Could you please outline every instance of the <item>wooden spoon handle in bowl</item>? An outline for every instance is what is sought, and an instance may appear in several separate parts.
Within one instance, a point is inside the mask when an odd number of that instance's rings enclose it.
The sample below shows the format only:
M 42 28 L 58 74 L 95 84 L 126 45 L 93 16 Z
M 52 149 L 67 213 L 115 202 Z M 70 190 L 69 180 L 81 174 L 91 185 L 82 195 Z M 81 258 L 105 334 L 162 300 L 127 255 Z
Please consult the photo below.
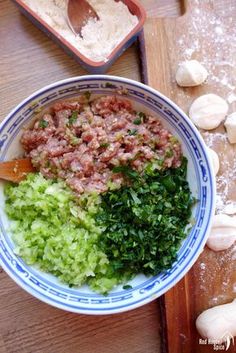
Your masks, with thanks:
M 24 158 L 26 159 L 18 159 L 10 161 L 2 162 L 0 162 L 0 179 L 1 179 L 18 183 L 22 180 L 26 178 L 27 174 L 36 171 L 32 164 L 30 159 L 28 158 Z

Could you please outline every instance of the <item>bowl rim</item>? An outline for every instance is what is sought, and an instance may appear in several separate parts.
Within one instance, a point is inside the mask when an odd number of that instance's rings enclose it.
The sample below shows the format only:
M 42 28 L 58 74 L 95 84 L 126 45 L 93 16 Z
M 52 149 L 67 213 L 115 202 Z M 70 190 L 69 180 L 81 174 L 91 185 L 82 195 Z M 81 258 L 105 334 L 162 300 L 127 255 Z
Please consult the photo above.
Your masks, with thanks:
M 132 14 L 138 18 L 138 22 L 136 25 L 111 52 L 106 59 L 99 61 L 93 61 L 87 57 L 73 45 L 67 40 L 59 34 L 59 32 L 52 27 L 44 20 L 34 11 L 32 10 L 30 6 L 26 4 L 23 0 L 13 0 L 16 4 L 22 8 L 27 14 L 35 19 L 40 27 L 42 26 L 46 29 L 48 33 L 50 33 L 60 42 L 65 46 L 73 53 L 80 58 L 81 61 L 93 68 L 99 68 L 109 64 L 112 59 L 115 58 L 129 40 L 140 32 L 143 26 L 147 16 L 146 11 L 142 4 L 137 0 L 121 0 L 130 10 L 130 4 L 127 6 L 127 2 L 133 4 L 137 9 L 137 13 Z
M 81 76 L 77 76 L 57 81 L 47 85 L 35 91 L 30 95 L 24 99 L 14 108 L 10 112 L 0 124 L 0 132 L 7 123 L 11 120 L 13 115 L 23 106 L 33 100 L 36 95 L 44 93 L 45 91 L 56 87 L 59 85 L 68 84 L 74 82 L 79 82 L 85 80 L 101 80 L 101 79 L 109 81 L 115 80 L 121 83 L 132 85 L 156 95 L 161 98 L 177 111 L 193 130 L 204 152 L 210 173 L 209 173 L 211 185 L 212 196 L 211 203 L 212 207 L 208 211 L 208 220 L 209 218 L 207 229 L 204 235 L 201 239 L 201 243 L 189 262 L 181 271 L 173 281 L 166 285 L 166 287 L 159 292 L 158 296 L 148 297 L 133 304 L 132 303 L 127 307 L 121 307 L 102 309 L 102 311 L 77 308 L 65 308 L 64 304 L 60 303 L 56 303 L 54 299 L 48 296 L 48 299 L 32 287 L 31 287 L 21 279 L 17 279 L 11 269 L 7 267 L 1 254 L 1 248 L 0 251 L 0 264 L 9 276 L 22 288 L 35 297 L 48 304 L 58 308 L 77 313 L 93 315 L 102 315 L 119 313 L 131 310 L 139 307 L 148 303 L 166 293 L 170 289 L 174 287 L 186 274 L 194 264 L 204 248 L 211 226 L 215 209 L 216 191 L 213 167 L 210 159 L 209 152 L 206 147 L 205 143 L 200 133 L 192 122 L 180 107 L 179 107 L 170 99 L 155 89 L 147 85 L 131 79 L 109 75 L 85 75 Z

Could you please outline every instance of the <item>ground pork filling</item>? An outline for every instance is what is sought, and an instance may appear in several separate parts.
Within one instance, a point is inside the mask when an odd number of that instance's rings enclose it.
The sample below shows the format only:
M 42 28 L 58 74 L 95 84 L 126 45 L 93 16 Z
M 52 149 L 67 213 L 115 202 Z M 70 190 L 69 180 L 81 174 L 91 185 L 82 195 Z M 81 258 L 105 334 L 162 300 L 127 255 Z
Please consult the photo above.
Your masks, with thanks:
M 156 117 L 135 111 L 130 101 L 119 96 L 103 96 L 90 101 L 85 99 L 81 104 L 78 98 L 78 102 L 61 101 L 54 104 L 49 113 L 42 114 L 35 122 L 33 127 L 24 131 L 21 142 L 27 154 L 31 159 L 34 166 L 46 177 L 54 179 L 58 177 L 65 180 L 68 185 L 78 194 L 91 191 L 104 192 L 108 189 L 109 182 L 113 182 L 119 186 L 124 182 L 122 174 L 112 172 L 114 166 L 127 165 L 140 172 L 151 162 L 157 160 L 162 164 L 163 168 L 180 167 L 182 154 L 180 143 L 161 123 Z

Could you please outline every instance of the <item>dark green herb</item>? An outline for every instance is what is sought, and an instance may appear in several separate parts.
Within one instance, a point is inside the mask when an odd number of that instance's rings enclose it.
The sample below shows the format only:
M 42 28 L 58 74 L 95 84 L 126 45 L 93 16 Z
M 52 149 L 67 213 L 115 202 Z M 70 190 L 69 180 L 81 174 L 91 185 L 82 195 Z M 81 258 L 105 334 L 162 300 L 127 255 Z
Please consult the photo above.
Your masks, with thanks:
M 109 145 L 111 144 L 107 143 L 103 142 L 105 143 L 100 143 L 100 147 L 105 148 L 109 147 Z
M 77 120 L 78 116 L 78 112 L 76 111 L 75 110 L 69 118 L 68 121 L 68 125 L 73 125 Z
M 115 173 L 120 173 L 124 174 L 124 176 L 128 177 L 128 178 L 137 180 L 139 177 L 139 173 L 131 168 L 130 166 L 126 165 L 120 165 L 122 166 L 117 166 L 112 169 L 112 172 Z
M 174 155 L 173 150 L 169 149 L 167 149 L 165 153 L 165 157 L 168 158 L 170 158 Z
M 136 115 L 137 116 L 135 120 L 133 122 L 134 124 L 139 125 L 145 121 L 146 119 L 146 114 L 142 112 L 137 112 Z
M 180 168 L 172 168 L 164 170 L 150 169 L 145 171 L 141 176 L 135 171 L 128 166 L 121 166 L 113 168 L 113 172 L 123 173 L 131 182 L 117 190 L 111 190 L 101 196 L 101 208 L 96 218 L 99 224 L 105 225 L 104 233 L 101 237 L 101 246 L 107 255 L 114 272 L 117 275 L 127 274 L 127 271 L 131 277 L 135 274 L 139 273 L 143 273 L 147 275 L 154 275 L 165 269 L 170 268 L 172 264 L 176 259 L 176 255 L 182 241 L 186 236 L 185 229 L 189 222 L 191 214 L 191 210 L 194 200 L 191 195 L 190 189 L 186 180 L 187 161 L 184 157 Z
M 49 124 L 48 121 L 47 121 L 43 119 L 42 118 L 39 122 L 39 127 L 42 128 L 46 128 L 48 125 Z
M 131 289 L 134 288 L 130 285 L 124 285 L 123 288 L 125 290 Z
M 138 131 L 136 130 L 138 129 L 132 129 L 127 131 L 130 136 L 132 136 L 136 135 Z
M 133 119 L 133 124 L 138 125 L 140 125 L 142 123 L 142 119 L 139 117 L 137 117 L 134 121 Z
M 85 93 L 84 91 L 84 97 L 88 100 L 89 100 L 91 96 L 91 92 L 90 91 L 86 91 Z
M 109 82 L 106 82 L 105 85 L 106 88 L 115 88 L 117 87 L 113 84 Z
M 146 114 L 142 112 L 137 112 L 137 116 L 142 119 L 142 122 L 145 122 L 146 118 Z
M 48 168 L 52 165 L 51 164 L 49 160 L 46 160 L 45 163 L 45 167 Z

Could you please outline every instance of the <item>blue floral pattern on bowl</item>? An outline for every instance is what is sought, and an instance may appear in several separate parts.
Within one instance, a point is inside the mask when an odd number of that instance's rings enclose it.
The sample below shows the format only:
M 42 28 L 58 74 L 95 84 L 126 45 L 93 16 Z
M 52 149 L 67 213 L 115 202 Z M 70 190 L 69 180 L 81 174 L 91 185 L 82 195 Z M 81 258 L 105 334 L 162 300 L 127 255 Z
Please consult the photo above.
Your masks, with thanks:
M 7 160 L 18 156 L 22 151 L 19 141 L 23 127 L 27 126 L 39 109 L 59 99 L 63 99 L 81 95 L 88 91 L 95 95 L 122 94 L 123 91 L 134 105 L 146 112 L 151 112 L 160 118 L 165 126 L 181 141 L 184 154 L 188 159 L 188 180 L 193 194 L 198 201 L 193 210 L 194 223 L 187 237 L 179 250 L 177 260 L 170 269 L 154 277 L 148 278 L 140 274 L 130 282 L 132 288 L 125 290 L 120 286 L 105 296 L 93 292 L 86 286 L 76 289 L 60 283 L 54 276 L 46 274 L 31 266 L 27 266 L 22 259 L 14 255 L 14 245 L 8 230 L 9 223 L 4 212 L 4 205 L 3 182 L 0 188 L 0 262 L 5 271 L 11 276 L 14 281 L 31 294 L 44 302 L 65 310 L 78 313 L 93 314 L 104 314 L 121 312 L 132 309 L 147 303 L 163 294 L 176 284 L 187 272 L 194 263 L 204 247 L 214 211 L 215 193 L 215 186 L 214 177 L 204 142 L 199 133 L 185 114 L 170 100 L 158 92 L 143 84 L 128 79 L 112 76 L 97 75 L 76 77 L 54 83 L 34 93 L 17 106 L 0 125 L 0 160 Z

